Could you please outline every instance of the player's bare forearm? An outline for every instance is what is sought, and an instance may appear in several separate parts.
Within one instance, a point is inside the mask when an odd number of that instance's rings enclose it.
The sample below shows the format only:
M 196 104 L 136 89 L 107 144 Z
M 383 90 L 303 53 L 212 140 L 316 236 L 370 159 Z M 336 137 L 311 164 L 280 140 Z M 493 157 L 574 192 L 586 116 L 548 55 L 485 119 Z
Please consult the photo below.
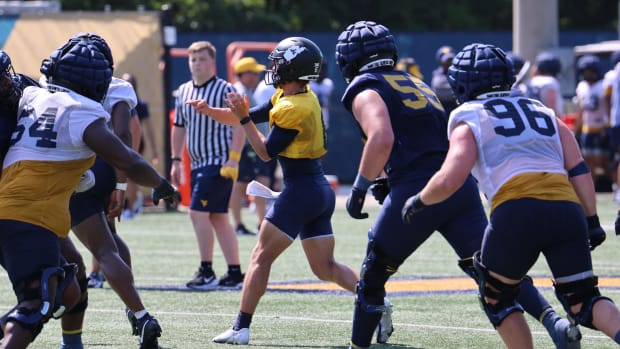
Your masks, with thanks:
M 189 100 L 185 103 L 194 107 L 196 111 L 219 122 L 223 124 L 230 125 L 238 125 L 238 120 L 229 108 L 218 108 L 212 107 L 204 100 Z

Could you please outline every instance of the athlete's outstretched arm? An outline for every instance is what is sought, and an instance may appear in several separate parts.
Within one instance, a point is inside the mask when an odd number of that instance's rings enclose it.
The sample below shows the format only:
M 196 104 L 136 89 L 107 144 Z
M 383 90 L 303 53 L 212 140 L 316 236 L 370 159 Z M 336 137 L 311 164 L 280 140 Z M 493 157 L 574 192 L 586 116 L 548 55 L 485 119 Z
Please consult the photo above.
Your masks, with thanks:
M 83 138 L 84 142 L 96 153 L 112 166 L 124 172 L 130 178 L 140 185 L 156 188 L 161 185 L 164 180 L 150 164 L 139 154 L 124 144 L 108 127 L 105 123 L 104 119 L 98 119 L 87 127 L 84 133 Z
M 234 126 L 238 125 L 238 120 L 229 108 L 219 108 L 211 107 L 206 101 L 201 99 L 202 100 L 189 100 L 185 103 L 193 106 L 196 111 L 221 123 L 227 125 Z M 249 100 L 247 96 L 245 96 L 246 101 L 249 106 Z
M 420 194 L 420 198 L 425 205 L 435 204 L 444 201 L 460 188 L 466 180 L 470 173 L 477 159 L 477 150 L 475 138 L 469 126 L 465 123 L 461 123 L 455 127 L 450 137 L 450 146 L 446 157 L 439 171 L 434 174 Z
M 582 171 L 575 175 L 571 175 L 571 170 L 578 166 L 586 166 L 578 144 L 573 133 L 564 122 L 557 118 L 558 124 L 559 132 L 563 150 L 564 166 L 569 174 L 569 179 L 583 207 L 586 216 L 591 216 L 596 214 L 596 197 L 594 184 L 590 172 L 586 172 Z

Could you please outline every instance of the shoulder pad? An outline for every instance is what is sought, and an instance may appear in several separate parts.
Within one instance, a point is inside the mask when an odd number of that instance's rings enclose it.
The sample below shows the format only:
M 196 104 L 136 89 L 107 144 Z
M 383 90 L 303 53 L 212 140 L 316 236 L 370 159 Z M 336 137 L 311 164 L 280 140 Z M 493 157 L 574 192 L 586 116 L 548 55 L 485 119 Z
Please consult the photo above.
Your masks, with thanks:
M 120 102 L 126 102 L 132 110 L 137 106 L 137 97 L 135 91 L 130 83 L 124 80 L 117 78 L 112 78 L 108 91 L 105 98 L 103 102 L 104 109 L 110 113 L 112 112 L 114 105 Z

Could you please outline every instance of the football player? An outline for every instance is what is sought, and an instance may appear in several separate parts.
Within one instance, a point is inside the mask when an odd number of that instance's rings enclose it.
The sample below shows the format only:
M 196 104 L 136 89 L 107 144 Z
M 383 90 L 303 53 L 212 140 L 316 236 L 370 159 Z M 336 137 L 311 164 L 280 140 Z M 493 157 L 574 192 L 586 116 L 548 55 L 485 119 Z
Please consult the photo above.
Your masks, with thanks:
M 97 154 L 140 184 L 154 188 L 153 200 L 176 201 L 179 195 L 178 191 L 163 178 L 138 154 L 128 149 L 106 125 L 109 116 L 101 104 L 111 81 L 113 69 L 109 49 L 101 38 L 93 34 L 80 33 L 61 46 L 42 62 L 41 71 L 46 77 L 48 83 L 46 88 L 31 86 L 25 88 L 19 101 L 17 125 L 12 135 L 10 146 L 4 160 L 0 185 L 0 247 L 3 251 L 1 264 L 6 269 L 18 300 L 18 305 L 3 317 L 3 347 L 24 348 L 38 336 L 48 318 L 61 316 L 64 311 L 62 299 L 69 309 L 78 302 L 80 293 L 75 278 L 69 269 L 61 267 L 60 239 L 66 237 L 70 229 L 69 200 L 85 171 L 91 167 Z M 71 287 L 68 291 L 76 290 L 69 295 L 58 284 Z
M 575 131 L 579 138 L 582 153 L 588 167 L 592 169 L 591 173 L 596 184 L 598 177 L 594 174 L 601 170 L 610 181 L 613 176 L 611 166 L 608 160 L 609 156 L 608 128 L 609 118 L 606 105 L 603 81 L 603 74 L 600 59 L 594 55 L 584 55 L 578 59 L 577 64 L 579 79 L 576 89 Z
M 199 112 L 229 124 L 241 124 L 250 143 L 263 162 L 277 157 L 283 171 L 284 188 L 261 224 L 257 244 L 254 248 L 243 285 L 239 312 L 233 326 L 213 339 L 215 343 L 248 344 L 250 336 L 249 327 L 259 301 L 265 291 L 271 266 L 277 257 L 283 252 L 299 237 L 312 271 L 319 279 L 333 282 L 353 293 L 358 276 L 353 269 L 336 261 L 333 255 L 335 240 L 331 224 L 331 219 L 335 206 L 335 195 L 324 175 L 321 159 L 327 152 L 325 142 L 325 128 L 318 99 L 308 86 L 309 81 L 318 79 L 323 57 L 322 52 L 315 43 L 305 37 L 290 37 L 279 42 L 268 58 L 274 63 L 264 80 L 278 88 L 269 102 L 249 109 L 249 98 L 231 92 L 226 102 L 230 109 L 212 108 L 204 101 L 188 101 Z M 254 122 L 270 121 L 270 132 L 267 137 L 258 131 Z
M 140 348 L 157 348 L 157 339 L 162 331 L 157 321 L 145 308 L 135 287 L 130 262 L 130 250 L 116 230 L 114 219 L 122 213 L 122 207 L 126 185 L 126 175 L 121 171 L 117 171 L 99 155 L 93 166 L 86 173 L 76 191 L 71 197 L 70 208 L 72 231 L 100 263 L 106 279 L 127 307 L 127 315 L 132 325 L 132 331 L 135 336 L 144 331 L 145 335 L 140 337 Z M 81 302 L 62 317 L 63 340 L 60 349 L 81 349 L 82 345 L 81 335 L 84 316 L 87 305 L 87 282 L 84 261 L 69 238 L 62 240 L 61 249 L 66 259 L 78 265 L 78 279 L 82 292 Z M 104 109 L 111 114 L 110 127 L 128 148 L 131 144 L 130 127 L 131 110 L 137 105 L 137 98 L 134 89 L 128 81 L 113 77 L 103 103 Z
M 17 122 L 17 109 L 20 96 L 21 97 L 23 89 L 27 86 L 36 86 L 37 82 L 30 78 L 24 75 L 15 73 L 10 57 L 5 51 L 0 50 L 0 100 L 2 101 L 0 104 L 0 164 L 3 160 L 9 146 L 12 133 L 15 129 Z
M 447 118 L 441 103 L 427 84 L 405 73 L 393 69 L 398 54 L 394 37 L 386 26 L 370 21 L 360 21 L 350 25 L 340 34 L 336 48 L 336 61 L 348 86 L 342 98 L 345 108 L 351 112 L 359 125 L 366 141 L 362 153 L 357 175 L 346 203 L 347 212 L 355 219 L 366 219 L 369 214 L 362 212 L 366 194 L 374 179 L 385 169 L 388 181 L 380 180 L 384 187 L 382 208 L 369 233 L 369 240 L 358 286 L 353 318 L 351 348 L 366 348 L 370 346 L 374 330 L 380 322 L 384 307 L 385 283 L 412 254 L 437 230 L 448 241 L 460 259 L 458 265 L 469 275 L 478 281 L 479 277 L 474 269 L 471 256 L 480 248 L 487 220 L 480 198 L 477 185 L 473 177 L 467 177 L 457 191 L 443 203 L 414 217 L 410 225 L 401 220 L 401 210 L 406 199 L 420 190 L 440 167 L 448 151 Z M 500 326 L 512 312 L 526 311 L 543 323 L 559 348 L 569 348 L 570 335 L 579 335 L 578 329 L 559 316 L 533 285 L 531 279 L 524 279 L 517 297 L 520 303 L 491 315 L 493 326 Z
M 562 118 L 564 114 L 564 103 L 561 91 L 561 86 L 557 77 L 560 73 L 562 67 L 561 62 L 555 53 L 543 51 L 536 56 L 534 73 L 532 77 L 526 84 L 526 96 L 540 101 L 546 106 L 554 110 L 555 115 Z
M 399 59 L 395 67 L 396 70 L 400 70 L 406 72 L 419 79 L 424 81 L 424 77 L 420 70 L 420 67 L 415 58 L 411 57 L 405 57 Z
M 454 56 L 453 48 L 449 46 L 442 46 L 437 49 L 435 56 L 437 63 L 437 68 L 433 69 L 430 87 L 441 103 L 447 114 L 457 106 L 456 100 L 448 82 L 447 81 L 447 70 Z
M 508 348 L 533 348 L 532 336 L 519 307 L 519 295 L 523 293 L 523 280 L 542 252 L 552 272 L 555 293 L 573 323 L 600 330 L 620 344 L 620 312 L 609 298 L 602 296 L 597 286 L 598 280 L 592 269 L 592 262 L 588 245 L 588 216 L 596 215 L 596 199 L 592 179 L 571 131 L 552 111 L 537 100 L 517 96 L 510 98 L 510 89 L 514 81 L 512 63 L 497 46 L 476 43 L 467 46 L 456 55 L 448 72 L 450 83 L 461 106 L 451 113 L 448 124 L 449 150 L 442 165 L 425 186 L 407 200 L 402 211 L 402 218 L 414 228 L 430 215 L 437 214 L 471 178 L 470 172 L 475 176 L 490 205 L 490 222 L 486 230 L 481 250 L 475 253 L 473 263 L 478 279 L 481 305 Z M 578 337 L 571 336 L 570 346 L 577 346 Z M 496 322 L 497 317 L 505 317 L 501 323 Z

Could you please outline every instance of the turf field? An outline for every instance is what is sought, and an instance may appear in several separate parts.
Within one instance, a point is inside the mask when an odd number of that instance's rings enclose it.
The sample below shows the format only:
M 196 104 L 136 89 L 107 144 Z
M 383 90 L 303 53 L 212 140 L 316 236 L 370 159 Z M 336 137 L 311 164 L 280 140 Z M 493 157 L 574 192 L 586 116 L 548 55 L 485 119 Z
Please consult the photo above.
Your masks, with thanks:
M 185 289 L 184 285 L 197 269 L 199 258 L 189 218 L 185 213 L 146 213 L 120 223 L 119 230 L 131 249 L 136 282 L 147 307 L 158 319 L 163 329 L 160 348 L 228 348 L 211 342 L 212 337 L 229 327 L 238 312 L 239 291 L 194 292 Z M 404 264 L 388 285 L 388 295 L 393 303 L 395 331 L 388 344 L 372 346 L 378 348 L 502 348 L 503 344 L 478 305 L 473 282 L 464 278 L 456 263 L 456 255 L 439 236 L 434 236 Z M 251 346 L 263 348 L 348 348 L 351 325 L 353 297 L 328 284 L 317 283 L 307 264 L 299 242 L 295 242 L 273 266 L 269 289 L 260 303 L 251 328 Z M 124 306 L 106 282 L 103 289 L 91 290 L 83 337 L 85 348 L 137 348 L 137 338 L 133 337 L 123 311 Z M 620 248 L 620 239 L 612 232 L 616 208 L 610 194 L 599 194 L 600 219 L 608 234 L 608 240 L 593 253 L 595 272 L 600 276 L 603 294 L 620 301 L 620 259 L 617 252 Z M 343 207 L 345 198 L 341 196 L 333 222 L 336 233 L 336 259 L 359 270 L 365 248 L 368 227 L 379 209 L 367 197 L 370 219 L 359 221 L 349 217 Z M 59 321 L 51 320 L 31 348 L 58 348 L 61 334 Z M 531 272 L 549 300 L 563 313 L 549 286 L 549 274 L 545 260 L 540 260 Z M 597 332 L 582 328 L 582 348 L 617 348 L 616 344 Z M 0 311 L 5 312 L 14 305 L 14 297 L 6 273 L 2 270 L 0 274 Z M 544 328 L 529 317 L 536 348 L 554 348 Z M 240 236 L 239 241 L 242 267 L 245 272 L 251 250 L 256 240 L 255 236 Z M 216 244 L 214 268 L 218 276 L 225 272 L 225 263 L 220 250 Z M 256 226 L 255 215 L 244 209 L 244 219 L 248 227 Z M 88 263 L 91 256 L 80 246 Z

